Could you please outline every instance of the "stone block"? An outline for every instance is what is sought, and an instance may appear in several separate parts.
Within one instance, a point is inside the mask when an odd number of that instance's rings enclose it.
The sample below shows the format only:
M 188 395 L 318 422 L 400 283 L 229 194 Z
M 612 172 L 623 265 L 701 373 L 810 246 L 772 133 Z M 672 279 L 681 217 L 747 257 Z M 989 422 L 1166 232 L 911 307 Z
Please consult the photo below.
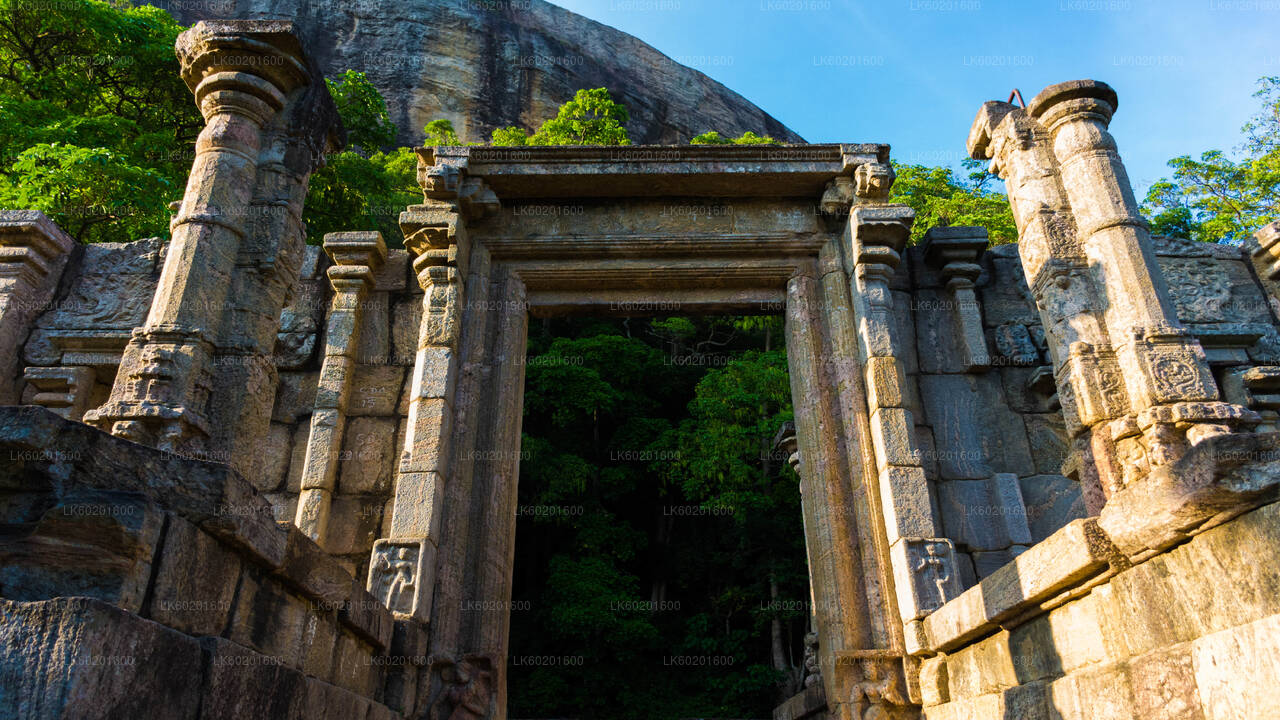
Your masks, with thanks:
M 919 674 L 922 699 L 922 704 L 927 707 L 950 702 L 949 679 L 945 656 L 935 656 L 921 661 Z
M 998 622 L 1083 581 L 1107 571 L 1111 563 L 1123 561 L 1093 520 L 1077 520 L 1069 524 L 1042 542 L 1021 553 L 1011 562 L 925 618 L 925 627 L 935 651 L 951 651 L 968 640 L 986 633 Z
M 327 549 L 337 555 L 367 555 L 377 538 L 382 514 L 384 499 L 376 497 L 348 496 L 333 497 L 330 512 Z
M 901 408 L 880 408 L 871 414 L 871 433 L 878 466 L 884 468 L 892 465 L 901 466 L 921 466 L 921 457 L 914 441 L 914 422 L 910 412 Z
M 22 529 L 0 539 L 0 590 L 8 600 L 33 601 L 65 596 L 85 596 L 112 603 L 133 612 L 140 612 L 149 584 L 164 522 L 164 511 L 134 493 L 104 491 L 72 486 L 60 498 L 24 478 L 7 478 L 0 468 L 0 484 L 8 490 L 3 518 L 10 527 Z M 19 487 L 38 496 L 40 500 L 22 502 Z M 9 472 L 21 471 L 23 462 L 10 462 Z M 49 457 L 56 457 L 58 451 L 51 448 Z M 7 499 L 18 495 L 18 502 Z
M 901 362 L 903 372 L 909 375 L 918 374 L 920 369 L 916 344 L 916 335 L 912 296 L 908 292 L 894 291 L 892 295 L 894 304 L 894 310 L 891 317 L 894 346 L 893 356 Z
M 1207 720 L 1202 710 L 1200 694 L 1196 682 L 1190 648 L 1185 645 L 1155 652 L 1131 660 L 1129 664 L 1129 677 L 1134 704 L 1135 717 L 1145 720 Z M 1273 693 L 1272 703 L 1280 702 L 1280 693 Z
M 1258 621 L 1203 637 L 1193 642 L 1191 654 L 1195 679 L 1206 720 L 1223 720 L 1238 718 L 1262 717 L 1259 711 L 1280 708 L 1280 645 L 1276 640 L 1280 635 L 1280 616 L 1272 616 Z
M 1134 703 L 1126 665 L 1118 664 L 1078 672 L 1056 680 L 1049 685 L 1048 700 L 1057 713 L 1054 719 L 1069 720 L 1139 720 L 1139 716 L 1134 713 Z
M 972 555 L 975 572 L 979 580 L 988 577 L 1007 564 L 1012 560 L 1013 556 L 1008 550 L 1000 550 L 996 551 L 973 551 Z
M 442 346 L 429 346 L 418 350 L 411 386 L 413 395 L 421 399 L 452 398 L 457 378 L 456 363 L 452 349 Z
M 191 635 L 220 635 L 226 627 L 242 566 L 240 558 L 221 542 L 179 517 L 170 515 L 165 533 L 165 537 L 146 614 L 150 619 Z
M 35 602 L 0 601 L 0 713 L 5 718 L 154 718 L 158 720 L 190 720 L 200 712 L 202 661 L 200 646 L 192 638 L 98 600 L 78 596 Z
M 868 404 L 870 408 L 904 407 L 904 387 L 906 377 L 900 362 L 895 357 L 873 357 L 866 360 L 865 378 Z
M 315 601 L 315 606 L 328 611 L 335 611 L 347 601 L 352 587 L 352 576 L 332 557 L 296 528 L 288 527 L 289 536 L 285 559 L 278 574 L 302 594 Z
M 257 490 L 266 493 L 275 491 L 285 484 L 292 456 L 294 427 L 290 425 L 274 422 L 269 427 L 261 449 L 261 464 L 255 464 L 261 471 L 248 477 Z
M 990 486 L 987 480 L 954 480 L 941 482 L 936 485 L 942 522 L 947 537 L 951 538 L 964 550 L 992 551 L 1007 548 L 1012 543 L 1004 527 L 1002 514 L 1007 510 L 993 499 Z
M 1069 449 L 1067 433 L 1062 415 L 1058 412 L 1044 414 L 1028 414 L 1022 416 L 1026 429 L 1035 472 L 1042 475 L 1059 474 Z
M 307 720 L 340 720 L 344 718 L 358 718 L 362 720 L 368 720 L 371 702 L 367 699 L 338 686 L 312 678 L 305 678 L 298 717 Z
M 318 606 L 307 617 L 303 628 L 302 643 L 301 671 L 306 675 L 328 681 L 332 678 L 338 628 L 335 613 Z
M 453 412 L 447 401 L 433 398 L 420 400 L 411 406 L 410 415 L 406 423 L 406 437 L 402 446 L 404 455 L 400 467 L 401 472 L 443 472 L 448 465 L 450 455 Z M 875 432 L 875 421 L 873 416 L 873 437 Z
M 272 421 L 288 424 L 294 423 L 310 415 L 314 409 L 316 392 L 319 379 L 319 371 L 312 372 L 280 372 L 276 398 L 272 414 Z
M 1014 660 L 1009 644 L 1008 632 L 1001 632 L 946 656 L 946 671 L 952 700 L 987 694 L 1020 684 L 1015 668 Z
M 392 352 L 390 363 L 398 365 L 411 366 L 415 363 L 418 343 L 418 337 L 423 309 L 420 297 L 411 296 L 394 302 L 390 329 Z
M 881 501 L 889 544 L 895 543 L 900 537 L 933 537 L 939 535 L 939 528 L 935 524 L 927 480 L 921 467 L 890 466 L 880 471 L 879 478 Z
M 405 377 L 405 368 L 391 365 L 361 365 L 356 367 L 350 391 L 350 398 L 347 411 L 349 416 L 392 416 L 398 414 L 396 409 L 400 399 Z
M 302 637 L 313 605 L 286 589 L 282 582 L 269 574 L 247 567 L 242 576 L 230 627 L 229 639 L 240 645 L 278 659 L 283 663 L 300 667 L 303 659 Z
M 401 248 L 389 248 L 384 262 L 374 275 L 374 290 L 381 292 L 401 293 L 408 289 L 411 272 L 411 258 L 409 252 Z
M 1026 281 L 1020 260 L 1017 256 L 1005 257 L 993 256 L 994 248 L 986 254 L 990 260 L 989 282 L 982 285 L 979 290 L 983 308 L 984 324 L 991 327 L 1014 323 L 1027 325 L 1040 323 L 1039 314 Z
M 1012 544 L 1026 546 L 1032 543 L 1024 501 L 1017 476 L 1010 473 L 996 473 L 990 481 L 991 493 L 994 503 L 999 509 L 999 516 L 1006 534 Z
M 1041 541 L 1069 522 L 1086 516 L 1083 498 L 1078 483 L 1060 474 L 1034 475 L 1019 480 L 1026 510 L 1027 521 L 1033 543 Z
M 387 292 L 373 292 L 368 294 L 361 304 L 359 341 L 356 356 L 359 363 L 373 365 L 388 364 L 391 352 L 390 330 L 391 326 L 390 313 L 390 298 Z
M 305 685 L 304 676 L 286 665 L 287 658 L 264 655 L 222 638 L 206 638 L 201 641 L 208 667 L 200 707 L 201 717 L 234 718 L 275 718 L 302 720 L 300 713 Z
M 1019 415 L 1010 411 L 1000 390 L 999 379 L 994 372 L 982 376 L 926 375 L 920 377 L 922 399 L 927 419 L 933 430 L 941 478 L 962 480 L 987 478 L 996 472 L 1009 472 L 1020 476 L 1035 474 L 1024 423 Z
M 375 652 L 370 645 L 349 631 L 342 630 L 338 633 L 334 661 L 333 684 L 364 697 L 374 697 L 380 675 L 378 668 L 372 661 Z
M 966 372 L 962 332 L 955 320 L 956 302 L 946 290 L 917 290 L 912 306 L 915 323 L 915 336 L 920 372 L 924 374 L 961 373 Z
M 357 417 L 349 420 L 344 437 L 337 491 L 343 494 L 369 494 L 388 495 L 396 464 L 396 418 Z
M 311 427 L 310 418 L 306 418 L 293 428 L 293 437 L 291 442 L 289 468 L 286 479 L 286 489 L 292 493 L 300 493 L 302 485 L 302 480 L 307 448 L 309 443 Z
M 916 425 L 915 430 L 915 435 L 917 446 L 920 452 L 923 469 L 926 477 L 930 482 L 935 484 L 939 482 L 938 460 L 936 446 L 931 428 L 924 425 Z

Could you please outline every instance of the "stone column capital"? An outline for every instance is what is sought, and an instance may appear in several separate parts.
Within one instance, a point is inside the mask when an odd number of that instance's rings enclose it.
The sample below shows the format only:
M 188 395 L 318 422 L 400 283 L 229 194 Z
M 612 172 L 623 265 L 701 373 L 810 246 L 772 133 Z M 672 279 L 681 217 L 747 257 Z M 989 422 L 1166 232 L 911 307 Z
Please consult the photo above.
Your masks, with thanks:
M 375 271 L 384 264 L 387 256 L 387 249 L 381 233 L 376 231 L 346 231 L 325 234 L 322 247 L 337 266 L 363 266 Z
M 219 82 L 246 92 L 284 95 L 312 80 L 303 50 L 299 32 L 294 23 L 288 21 L 238 20 L 201 21 L 180 34 L 175 47 L 183 79 L 200 101 L 202 94 L 201 88 L 220 76 Z M 266 81 L 269 87 L 254 83 L 253 79 Z
M 1086 79 L 1063 82 L 1047 87 L 1036 96 L 1027 107 L 1027 113 L 1053 134 L 1066 123 L 1080 121 L 1096 122 L 1106 129 L 1119 105 L 1116 91 L 1104 82 Z
M 990 243 L 987 229 L 980 227 L 935 227 L 928 230 L 923 238 L 922 247 L 926 263 L 941 267 L 944 275 L 948 277 L 959 272 L 960 265 L 976 265 Z

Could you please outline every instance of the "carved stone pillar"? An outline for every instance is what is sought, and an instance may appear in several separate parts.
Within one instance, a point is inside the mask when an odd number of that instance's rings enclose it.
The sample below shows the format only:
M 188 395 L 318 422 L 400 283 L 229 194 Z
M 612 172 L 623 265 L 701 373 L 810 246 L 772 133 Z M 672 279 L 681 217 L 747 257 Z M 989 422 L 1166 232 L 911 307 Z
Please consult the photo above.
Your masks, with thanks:
M 412 207 L 399 218 L 407 249 L 415 256 L 413 266 L 425 296 L 411 391 L 406 435 L 397 478 L 389 537 L 375 542 L 367 589 L 385 602 L 394 613 L 429 622 L 445 489 L 451 464 L 454 397 L 458 374 L 458 342 L 465 295 L 463 282 L 470 245 L 466 237 L 465 219 L 468 214 L 487 212 L 497 206 L 496 197 L 479 183 L 465 179 L 466 158 L 450 158 L 437 163 L 431 149 L 420 150 L 419 181 L 424 191 L 424 204 Z
M 964 366 L 967 373 L 989 369 L 991 363 L 985 340 L 980 305 L 975 296 L 975 283 L 982 271 L 978 262 L 989 243 L 988 232 L 982 227 L 935 227 L 926 232 L 923 242 L 926 262 L 939 267 L 951 295 L 954 323 L 959 332 L 964 355 Z
M 269 21 L 201 22 L 178 37 L 177 50 L 183 74 L 207 123 L 196 143 L 196 152 L 184 197 L 172 224 L 172 240 L 145 326 L 134 330 L 108 403 L 85 417 L 116 435 L 173 451 L 251 464 L 242 449 L 265 424 L 276 379 L 270 358 L 278 315 L 301 259 L 300 206 L 310 172 L 342 138 L 335 111 L 318 70 L 305 58 L 293 23 Z M 280 168 L 290 169 L 293 177 L 282 177 Z
M 1230 425 L 1257 418 L 1243 407 L 1219 401 L 1219 392 L 1199 342 L 1177 319 L 1165 280 L 1157 267 L 1149 234 L 1108 126 L 1117 105 L 1116 92 L 1103 83 L 1083 79 L 1046 87 L 1028 106 L 1028 114 L 1049 132 L 1065 190 L 1076 219 L 1081 246 L 1105 296 L 1104 313 L 1134 416 L 1112 422 L 1111 431 L 1122 453 L 1145 454 L 1146 466 L 1153 468 L 1175 461 L 1192 444 L 1211 435 L 1228 432 Z
M 879 494 L 899 615 L 904 627 L 906 648 L 909 653 L 920 647 L 919 620 L 961 592 L 953 544 L 942 535 L 939 521 L 934 517 L 911 411 L 907 407 L 906 375 L 895 353 L 899 345 L 894 336 L 893 313 L 906 310 L 894 307 L 890 281 L 900 262 L 915 214 L 904 206 L 867 203 L 852 208 L 847 241 L 846 264 L 849 269 L 860 349 L 865 365 L 867 395 L 879 485 Z
M 35 211 L 1 211 L 0 216 L 0 405 L 18 405 L 17 377 L 20 351 L 28 336 L 33 320 L 47 309 L 54 296 L 69 254 L 76 243 L 42 213 Z
M 352 381 L 356 364 L 365 299 L 373 286 L 375 273 L 385 261 L 388 251 L 379 232 L 346 232 L 326 234 L 323 247 L 335 263 L 326 271 L 335 292 L 328 312 L 325 354 L 321 369 L 301 480 L 301 488 L 295 525 L 322 547 L 326 547 L 328 522 L 335 487 Z

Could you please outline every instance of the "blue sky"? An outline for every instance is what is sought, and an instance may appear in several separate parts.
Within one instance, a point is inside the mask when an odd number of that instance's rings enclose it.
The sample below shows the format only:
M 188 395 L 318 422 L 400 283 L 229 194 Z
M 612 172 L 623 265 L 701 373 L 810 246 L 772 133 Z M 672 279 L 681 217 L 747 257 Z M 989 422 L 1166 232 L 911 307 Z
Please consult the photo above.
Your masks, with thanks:
M 1238 146 L 1241 126 L 1257 109 L 1253 94 L 1258 77 L 1280 74 L 1280 0 L 550 0 L 556 4 L 639 37 L 671 57 L 704 72 L 751 100 L 812 142 L 889 142 L 898 161 L 940 165 L 958 165 L 971 121 L 982 101 L 1007 98 L 1012 88 L 1019 88 L 1027 100 L 1049 83 L 1089 77 L 1109 82 L 1119 92 L 1120 108 L 1112 127 L 1138 193 L 1167 173 L 1165 162 L 1173 156 Z

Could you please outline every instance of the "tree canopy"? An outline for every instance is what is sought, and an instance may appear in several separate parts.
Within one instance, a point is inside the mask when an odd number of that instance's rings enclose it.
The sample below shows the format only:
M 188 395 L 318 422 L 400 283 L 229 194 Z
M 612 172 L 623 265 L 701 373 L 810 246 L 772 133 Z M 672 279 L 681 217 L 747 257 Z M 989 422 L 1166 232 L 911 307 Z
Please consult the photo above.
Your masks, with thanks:
M 1151 220 L 1153 233 L 1211 242 L 1242 242 L 1256 230 L 1280 216 L 1280 77 L 1265 77 L 1259 80 L 1259 89 L 1255 94 L 1261 105 L 1257 114 L 1242 129 L 1244 140 L 1233 157 L 1220 150 L 1207 150 L 1197 159 L 1180 155 L 1169 162 L 1174 174 L 1151 185 L 1143 208 Z

